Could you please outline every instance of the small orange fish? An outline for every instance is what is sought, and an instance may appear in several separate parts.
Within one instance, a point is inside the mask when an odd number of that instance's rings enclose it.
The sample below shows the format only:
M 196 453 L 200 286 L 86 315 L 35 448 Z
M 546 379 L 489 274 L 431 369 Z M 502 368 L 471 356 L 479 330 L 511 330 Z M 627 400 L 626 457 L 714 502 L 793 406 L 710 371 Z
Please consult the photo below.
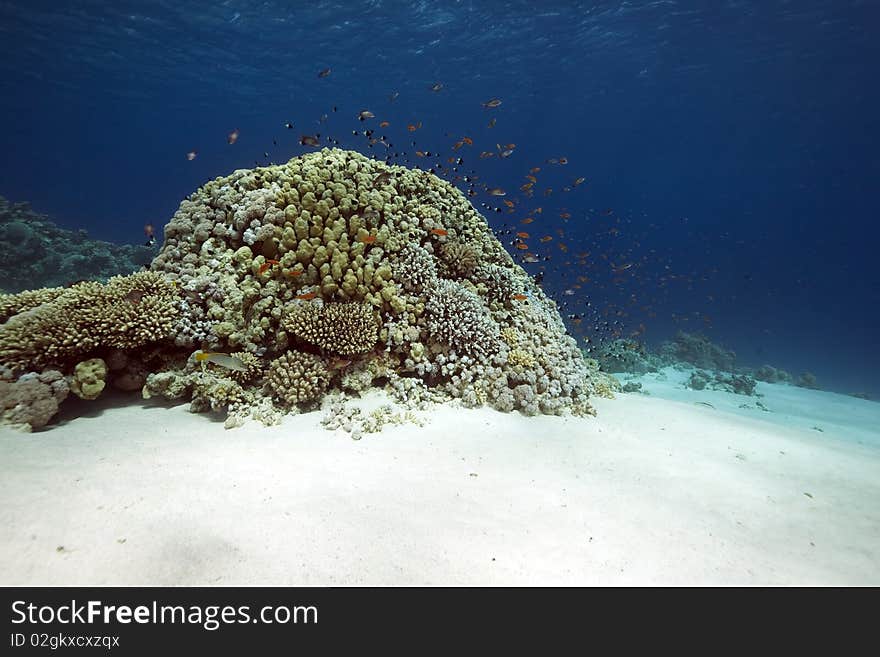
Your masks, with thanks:
M 306 135 L 302 135 L 299 142 L 302 145 L 314 147 L 319 147 L 319 142 L 317 136 Z
M 520 222 L 523 224 L 529 224 L 533 222 L 535 218 L 531 217 L 527 217 Z
M 517 231 L 516 236 L 523 239 L 527 239 L 530 237 L 529 233 L 525 232 L 518 232 Z
M 541 214 L 543 211 L 542 207 L 540 207 L 533 211 L 537 214 Z
M 531 190 L 533 183 L 529 182 L 530 183 L 526 183 L 521 186 L 520 185 L 520 190 L 525 192 Z
M 387 121 L 381 121 L 379 125 L 380 128 L 385 128 L 389 126 L 391 124 Z
M 260 265 L 260 266 L 258 270 L 258 274 L 261 275 L 265 273 L 271 266 L 269 262 L 265 262 Z
M 289 275 L 296 277 L 302 275 L 303 271 L 301 270 L 289 270 Z
M 560 217 L 564 219 L 569 219 L 571 216 L 571 214 L 567 212 L 562 212 L 561 214 L 560 212 Z
M 239 137 L 240 133 L 238 128 L 236 128 L 227 135 L 227 141 L 229 145 L 236 143 Z
M 505 199 L 503 202 L 507 207 L 511 208 L 515 207 L 515 203 L 512 201 Z
M 506 194 L 505 190 L 501 188 L 491 188 L 487 190 L 490 195 L 493 196 L 505 196 Z
M 446 236 L 448 235 L 448 231 L 444 229 L 437 228 L 433 228 L 430 232 L 435 235 L 440 236 Z
M 470 138 L 466 136 L 462 138 L 462 142 L 469 145 L 473 145 L 473 140 Z
M 534 167 L 528 171 L 532 174 L 534 174 L 540 171 L 541 169 L 541 167 Z
M 417 124 L 408 124 L 407 129 L 409 132 L 413 132 L 422 127 L 422 123 L 418 122 Z
M 462 141 L 457 141 L 453 146 L 453 150 L 457 151 L 458 150 L 463 146 L 464 142 Z
M 417 157 L 425 157 L 425 152 L 418 150 L 414 152 Z
M 480 159 L 485 159 L 490 157 L 494 157 L 495 153 L 490 151 L 484 151 L 479 154 Z
M 359 241 L 365 244 L 373 244 L 376 240 L 376 236 L 372 235 L 368 235 L 361 238 L 359 238 Z
M 517 249 L 522 250 L 526 250 L 529 248 L 527 244 L 523 243 L 518 243 L 516 246 Z
M 314 291 L 294 296 L 296 300 L 311 300 L 317 297 L 317 292 Z
M 511 144 L 507 144 L 505 148 L 509 150 L 512 150 L 516 148 L 516 144 L 514 143 L 509 143 Z
M 545 243 L 553 240 L 553 237 L 551 236 L 545 236 L 540 238 L 540 242 Z
M 522 301 L 528 299 L 528 296 L 523 294 L 514 294 L 513 296 L 512 294 L 512 299 L 519 301 Z
M 535 176 L 531 175 L 527 175 L 525 176 L 532 184 L 537 183 L 537 179 Z
M 557 160 L 560 165 L 564 165 L 568 164 L 568 159 L 565 157 L 561 157 Z

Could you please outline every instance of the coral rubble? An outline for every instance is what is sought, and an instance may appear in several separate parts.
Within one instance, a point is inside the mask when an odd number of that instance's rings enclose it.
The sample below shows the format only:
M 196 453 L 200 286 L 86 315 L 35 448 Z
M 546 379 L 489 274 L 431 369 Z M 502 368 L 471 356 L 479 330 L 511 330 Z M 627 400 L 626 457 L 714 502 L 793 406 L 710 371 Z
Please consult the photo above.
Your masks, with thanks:
M 91 394 L 106 382 L 126 390 L 144 381 L 144 395 L 191 398 L 193 410 L 227 410 L 227 426 L 236 426 L 249 417 L 275 424 L 280 414 L 317 405 L 329 390 L 357 391 L 384 385 L 396 398 L 413 403 L 459 398 L 466 406 L 484 405 L 531 414 L 590 413 L 589 393 L 611 394 L 614 383 L 585 362 L 572 337 L 568 336 L 556 308 L 497 241 L 485 220 L 455 187 L 428 172 L 387 165 L 353 152 L 327 148 L 275 166 L 238 171 L 207 183 L 182 203 L 165 230 L 165 241 L 149 272 L 66 288 L 0 295 L 0 364 L 16 377 L 53 368 L 64 373 L 76 394 Z M 188 356 L 198 348 L 232 355 L 222 362 L 196 362 Z

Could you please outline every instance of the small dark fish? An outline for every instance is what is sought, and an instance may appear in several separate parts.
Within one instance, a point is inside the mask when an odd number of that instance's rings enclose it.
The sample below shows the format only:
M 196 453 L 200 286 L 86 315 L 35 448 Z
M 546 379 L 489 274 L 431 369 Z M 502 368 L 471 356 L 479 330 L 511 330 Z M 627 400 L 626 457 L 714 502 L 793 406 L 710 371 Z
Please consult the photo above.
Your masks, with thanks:
M 494 98 L 481 104 L 483 108 L 496 108 L 502 104 L 501 100 L 497 98 Z
M 196 159 L 198 152 L 194 150 L 193 151 L 187 152 L 186 155 L 186 159 L 189 161 Z
M 394 102 L 399 96 L 399 92 L 396 92 L 396 91 L 391 94 L 390 93 L 389 100 L 390 102 Z
M 317 76 L 320 78 L 324 78 L 328 77 L 331 73 L 331 68 L 328 67 L 318 72 Z
M 302 135 L 299 141 L 300 145 L 315 147 L 319 147 L 319 141 L 316 136 L 306 135 Z
M 125 295 L 124 299 L 134 305 L 138 305 L 142 300 L 145 294 L 142 290 L 133 290 Z
M 284 123 L 284 127 L 288 129 L 293 129 L 294 126 L 293 123 L 292 123 L 288 121 Z
M 375 187 L 383 185 L 387 185 L 392 179 L 392 174 L 389 172 L 383 172 L 375 177 L 372 182 L 373 186 Z
M 444 87 L 443 83 L 439 82 L 437 82 L 432 85 L 431 84 L 430 90 L 435 93 L 441 91 Z

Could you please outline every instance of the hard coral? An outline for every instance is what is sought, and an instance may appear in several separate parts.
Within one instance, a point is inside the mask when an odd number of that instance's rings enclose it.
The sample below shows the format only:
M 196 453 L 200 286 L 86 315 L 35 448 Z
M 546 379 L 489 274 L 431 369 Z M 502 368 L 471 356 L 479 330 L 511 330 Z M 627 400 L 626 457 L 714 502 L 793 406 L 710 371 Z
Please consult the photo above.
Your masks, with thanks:
M 463 286 L 452 281 L 442 280 L 431 290 L 425 306 L 429 336 L 439 343 L 446 345 L 464 354 L 478 355 L 486 357 L 498 351 L 500 338 L 499 327 L 492 320 L 485 306 L 477 295 Z
M 350 355 L 367 353 L 375 348 L 378 338 L 379 326 L 375 311 L 369 304 L 352 302 L 324 304 L 318 303 L 302 303 L 296 302 L 288 305 L 282 323 L 283 328 L 301 340 L 332 354 Z
M 45 302 L 13 316 L 0 327 L 0 362 L 14 370 L 65 364 L 79 356 L 100 348 L 134 348 L 158 341 L 170 335 L 177 316 L 178 291 L 166 278 L 155 272 L 141 272 L 130 275 L 113 277 L 107 284 L 90 282 L 78 284 Z
M 557 309 L 501 245 L 486 222 L 459 189 L 429 172 L 388 165 L 353 152 L 325 148 L 280 165 L 239 171 L 211 181 L 184 200 L 165 230 L 165 241 L 149 272 L 112 280 L 105 286 L 89 283 L 29 297 L 0 298 L 0 308 L 12 316 L 0 329 L 0 370 L 21 371 L 55 362 L 69 376 L 79 360 L 107 357 L 111 378 L 130 388 L 145 379 L 144 394 L 192 397 L 194 410 L 229 408 L 231 427 L 251 416 L 275 422 L 278 416 L 267 404 L 273 398 L 283 410 L 319 401 L 330 386 L 359 391 L 370 385 L 384 385 L 408 404 L 455 398 L 468 405 L 488 404 L 500 410 L 519 410 L 525 413 L 590 413 L 587 396 L 603 383 L 591 375 L 574 340 L 566 332 Z M 194 349 L 233 354 L 237 361 L 211 362 L 198 368 L 186 359 Z
M 330 380 L 330 372 L 322 360 L 313 354 L 295 351 L 290 351 L 271 362 L 267 376 L 268 387 L 274 397 L 287 407 L 293 407 L 299 404 L 307 404 L 318 400 L 323 396 Z

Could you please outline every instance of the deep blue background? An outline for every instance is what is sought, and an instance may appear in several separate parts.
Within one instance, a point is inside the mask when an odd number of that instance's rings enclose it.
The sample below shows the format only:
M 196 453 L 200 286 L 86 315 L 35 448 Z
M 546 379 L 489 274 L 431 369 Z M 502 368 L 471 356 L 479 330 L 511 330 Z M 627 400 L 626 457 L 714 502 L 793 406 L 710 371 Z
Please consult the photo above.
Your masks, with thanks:
M 468 134 L 476 143 L 457 152 L 488 183 L 508 189 L 518 211 L 490 217 L 494 226 L 520 219 L 540 204 L 545 210 L 539 221 L 516 229 L 557 238 L 540 251 L 550 255 L 546 290 L 579 313 L 589 298 L 597 310 L 615 313 L 627 333 L 644 321 L 650 342 L 667 337 L 677 328 L 700 329 L 737 350 L 742 362 L 814 371 L 825 387 L 880 394 L 877 328 L 880 311 L 877 210 L 880 25 L 879 3 L 836 0 L 701 2 L 249 2 L 0 2 L 0 195 L 28 201 L 63 224 L 118 242 L 141 242 L 143 223 L 165 224 L 182 198 L 212 177 L 269 160 L 279 162 L 304 151 L 295 139 L 317 131 L 370 153 L 350 131 L 366 127 L 354 117 L 363 108 L 392 123 L 386 132 L 399 152 L 415 136 L 419 148 L 450 155 L 453 141 Z M 551 197 L 519 198 L 512 193 L 532 166 L 543 166 L 535 189 L 555 188 Z M 569 256 L 590 250 L 591 280 L 570 297 L 560 295 L 584 270 Z M 512 158 L 477 160 L 476 153 L 512 142 L 518 145 Z M 559 189 L 581 175 L 588 183 L 567 194 Z M 636 263 L 614 281 L 611 264 Z M 224 136 L 237 126 L 242 138 L 231 147 Z M 504 101 L 495 111 L 479 106 L 493 96 Z M 567 156 L 569 165 L 546 165 L 546 158 Z M 424 128 L 410 135 L 402 126 L 419 120 Z M 553 248 L 560 239 L 569 246 L 569 255 Z M 183 156 L 193 148 L 200 153 L 192 163 Z M 621 233 L 607 234 L 614 221 Z

